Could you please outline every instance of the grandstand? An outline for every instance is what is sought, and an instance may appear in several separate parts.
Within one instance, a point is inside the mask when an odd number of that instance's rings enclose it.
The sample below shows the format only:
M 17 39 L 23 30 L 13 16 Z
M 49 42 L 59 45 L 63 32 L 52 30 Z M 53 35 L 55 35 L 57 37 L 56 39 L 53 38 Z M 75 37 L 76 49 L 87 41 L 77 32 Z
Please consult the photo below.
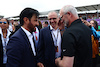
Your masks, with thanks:
M 84 6 L 76 7 L 76 8 L 78 12 L 78 14 L 80 18 L 84 16 L 86 17 L 87 21 L 89 21 L 93 19 L 97 21 L 99 26 L 98 27 L 99 31 L 100 29 L 100 4 L 95 4 L 97 5 L 92 5 Z M 51 11 L 46 11 L 44 12 L 40 12 L 40 20 L 47 20 L 48 13 Z M 50 10 L 52 11 L 56 11 L 58 14 L 60 9 L 57 10 Z
M 100 4 L 94 4 L 96 5 L 92 5 L 84 6 L 76 7 L 76 8 L 78 12 L 79 17 L 81 17 L 85 16 L 88 21 L 93 20 L 91 19 L 95 19 L 98 23 L 99 26 L 98 27 L 99 31 L 100 29 Z M 41 12 L 40 13 L 39 19 L 42 20 L 48 20 L 47 17 L 49 12 L 52 11 L 56 11 L 58 14 L 60 9 L 56 9 L 58 10 L 53 10 Z M 14 17 L 9 17 L 7 18 L 12 19 L 13 18 L 15 20 L 19 20 L 19 16 L 12 16 Z
M 100 18 L 100 4 L 97 4 L 95 5 L 84 6 L 76 7 L 76 8 L 80 17 L 82 16 L 86 16 L 87 18 L 91 18 L 92 20 L 92 17 Z M 40 12 L 40 17 L 44 17 L 45 18 L 50 11 L 46 11 L 44 12 Z M 59 11 L 60 9 L 56 10 L 51 10 L 54 11 L 55 11 L 59 13 Z

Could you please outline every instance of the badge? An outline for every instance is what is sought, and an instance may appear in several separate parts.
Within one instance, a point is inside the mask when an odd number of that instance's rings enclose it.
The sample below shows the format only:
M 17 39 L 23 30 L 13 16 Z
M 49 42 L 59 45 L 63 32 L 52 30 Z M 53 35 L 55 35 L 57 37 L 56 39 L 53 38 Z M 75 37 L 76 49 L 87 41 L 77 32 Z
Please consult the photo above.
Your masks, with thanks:
M 58 52 L 58 46 L 55 46 L 55 51 Z

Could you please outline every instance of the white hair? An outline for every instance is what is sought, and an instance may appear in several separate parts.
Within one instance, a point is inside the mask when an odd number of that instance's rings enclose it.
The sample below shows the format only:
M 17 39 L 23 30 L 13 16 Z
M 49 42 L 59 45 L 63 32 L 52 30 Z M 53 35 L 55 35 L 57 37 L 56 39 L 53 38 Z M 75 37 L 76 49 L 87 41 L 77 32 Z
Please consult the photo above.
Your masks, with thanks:
M 77 9 L 74 7 L 70 5 L 65 6 L 63 7 L 63 11 L 64 13 L 71 12 L 74 16 L 78 16 Z

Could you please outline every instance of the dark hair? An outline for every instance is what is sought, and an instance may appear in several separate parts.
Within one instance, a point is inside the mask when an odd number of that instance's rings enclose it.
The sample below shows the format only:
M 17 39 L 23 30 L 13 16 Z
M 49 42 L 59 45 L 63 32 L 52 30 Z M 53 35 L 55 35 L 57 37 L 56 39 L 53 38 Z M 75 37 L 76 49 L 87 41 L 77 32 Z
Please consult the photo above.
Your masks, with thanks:
M 9 20 L 7 18 L 6 20 L 8 23 L 9 25 Z
M 93 20 L 95 24 L 95 29 L 98 30 L 98 24 L 96 20 Z
M 24 22 L 23 18 L 26 17 L 30 20 L 33 15 L 39 16 L 39 12 L 37 10 L 30 8 L 26 8 L 23 10 L 22 11 L 20 14 L 20 21 L 21 27 L 24 23 Z
M 47 20 L 46 22 L 45 20 L 45 24 L 48 24 Z
M 82 19 L 86 20 L 86 16 L 82 16 Z
M 94 27 L 97 31 L 98 29 L 98 24 L 96 20 L 92 20 L 90 21 L 94 21 L 95 27 Z

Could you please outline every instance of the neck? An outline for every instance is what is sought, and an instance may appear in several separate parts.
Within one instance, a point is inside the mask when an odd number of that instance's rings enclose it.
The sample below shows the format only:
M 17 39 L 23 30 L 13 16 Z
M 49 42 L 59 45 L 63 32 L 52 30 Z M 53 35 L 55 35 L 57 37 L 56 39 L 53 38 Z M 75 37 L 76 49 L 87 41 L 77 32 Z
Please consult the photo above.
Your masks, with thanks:
M 29 29 L 28 27 L 22 26 L 24 28 L 31 33 L 37 31 L 33 29 L 35 28 Z
M 58 27 L 53 28 L 56 30 Z
M 2 29 L 3 34 L 4 33 L 7 33 L 7 29 Z
M 27 27 L 23 26 L 22 25 L 23 28 L 29 31 L 30 31 Z
M 6 38 L 7 34 L 7 29 L 3 30 L 2 28 L 3 37 Z

